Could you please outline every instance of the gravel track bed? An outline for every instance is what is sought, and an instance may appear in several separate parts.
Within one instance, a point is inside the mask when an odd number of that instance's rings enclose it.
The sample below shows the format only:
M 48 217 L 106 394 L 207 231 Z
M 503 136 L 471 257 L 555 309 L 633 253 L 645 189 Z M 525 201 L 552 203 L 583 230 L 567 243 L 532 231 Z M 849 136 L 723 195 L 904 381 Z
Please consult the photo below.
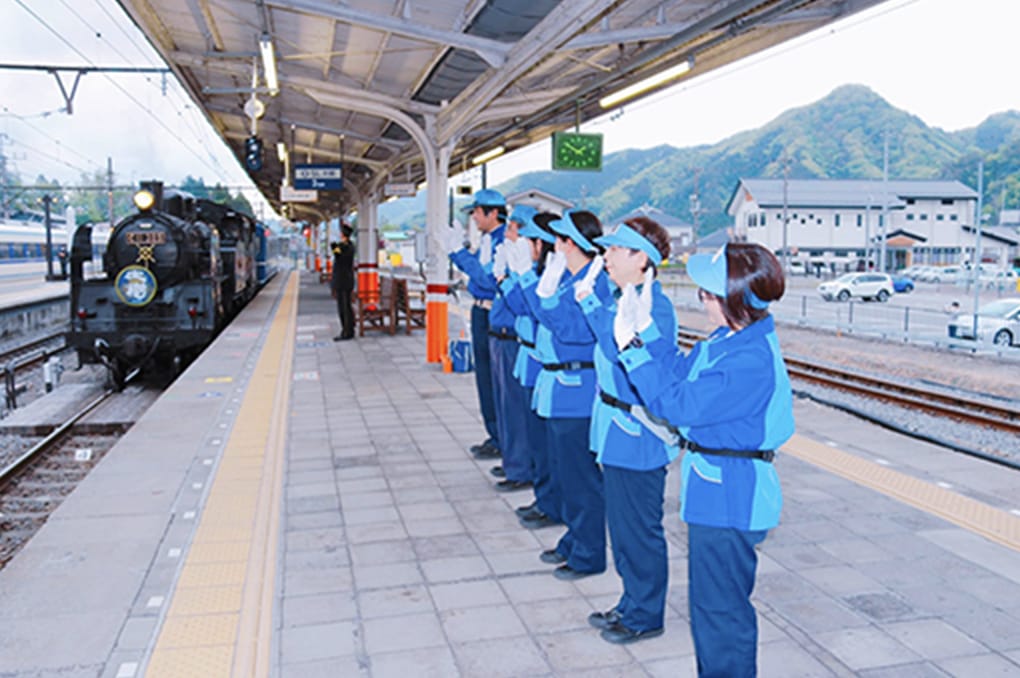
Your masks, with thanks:
M 803 328 L 779 325 L 777 331 L 783 352 L 789 356 L 847 368 L 866 374 L 897 378 L 901 382 L 935 391 L 1020 406 L 1020 379 L 1016 379 L 1016 363 L 962 351 L 931 348 Z M 1020 462 L 1020 440 L 1015 436 L 922 413 L 864 397 L 794 381 L 793 389 L 858 410 L 870 416 L 889 421 L 900 427 L 982 452 Z M 703 313 L 677 309 L 680 325 L 703 331 L 709 329 Z

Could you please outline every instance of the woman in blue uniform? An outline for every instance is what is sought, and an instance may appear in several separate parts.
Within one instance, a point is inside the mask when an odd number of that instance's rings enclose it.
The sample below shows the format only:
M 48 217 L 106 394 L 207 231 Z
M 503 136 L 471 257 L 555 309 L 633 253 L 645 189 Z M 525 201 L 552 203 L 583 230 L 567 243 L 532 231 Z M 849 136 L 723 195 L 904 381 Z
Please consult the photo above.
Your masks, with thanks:
M 595 395 L 594 347 L 596 341 L 575 299 L 573 284 L 588 276 L 598 249 L 593 240 L 602 234 L 601 224 L 593 213 L 581 210 L 568 210 L 561 219 L 548 224 L 556 236 L 555 252 L 548 257 L 541 279 L 527 273 L 521 280 L 526 299 L 540 324 L 535 345 L 544 362 L 536 381 L 533 403 L 539 416 L 547 418 L 548 443 L 553 478 L 561 489 L 561 517 L 569 528 L 555 548 L 541 553 L 542 562 L 559 565 L 553 575 L 564 580 L 572 580 L 603 572 L 605 568 L 605 512 L 601 472 L 591 451 L 589 433 L 592 405 Z M 607 294 L 608 283 L 605 273 L 595 269 L 589 282 L 599 295 Z
M 598 342 L 594 355 L 599 389 L 592 414 L 591 441 L 603 470 L 607 521 L 615 566 L 623 584 L 623 595 L 611 610 L 591 614 L 588 622 L 601 630 L 602 638 L 613 643 L 627 643 L 662 635 L 668 582 L 668 551 L 662 523 L 666 467 L 679 453 L 675 437 L 662 423 L 656 424 L 641 411 L 642 402 L 618 359 L 619 351 L 613 331 L 618 295 L 643 294 L 651 298 L 652 325 L 645 331 L 665 338 L 656 347 L 674 353 L 677 322 L 673 304 L 654 279 L 657 265 L 669 257 L 670 243 L 668 232 L 653 220 L 638 216 L 619 225 L 615 231 L 595 241 L 606 248 L 605 268 L 614 285 L 611 293 L 602 297 L 580 284 L 575 293 Z
M 544 211 L 527 219 L 519 231 L 520 239 L 507 252 L 508 274 L 501 284 L 501 293 L 507 306 L 515 315 L 514 326 L 520 345 L 513 371 L 513 375 L 522 389 L 524 406 L 524 434 L 530 454 L 532 479 L 535 501 L 529 505 L 518 507 L 517 514 L 523 526 L 532 530 L 562 523 L 560 514 L 562 500 L 558 484 L 551 475 L 546 423 L 532 408 L 534 387 L 542 366 L 542 359 L 536 347 L 536 336 L 539 330 L 538 322 L 524 298 L 524 294 L 519 284 L 521 276 L 529 273 L 540 276 L 544 269 L 544 260 L 553 249 L 556 239 L 547 224 L 561 217 Z
M 772 463 L 776 449 L 793 435 L 792 393 L 768 305 L 782 296 L 786 287 L 780 264 L 771 252 L 757 244 L 729 243 L 713 255 L 693 255 L 686 266 L 715 330 L 687 355 L 661 352 L 655 346 L 666 339 L 654 333 L 651 306 L 641 294 L 622 298 L 616 316 L 618 343 L 625 346 L 619 358 L 650 413 L 668 420 L 683 438 L 681 517 L 688 525 L 689 610 L 699 676 L 738 678 L 756 675 L 757 619 L 750 600 L 757 566 L 755 547 L 778 522 L 783 500 L 778 477 Z

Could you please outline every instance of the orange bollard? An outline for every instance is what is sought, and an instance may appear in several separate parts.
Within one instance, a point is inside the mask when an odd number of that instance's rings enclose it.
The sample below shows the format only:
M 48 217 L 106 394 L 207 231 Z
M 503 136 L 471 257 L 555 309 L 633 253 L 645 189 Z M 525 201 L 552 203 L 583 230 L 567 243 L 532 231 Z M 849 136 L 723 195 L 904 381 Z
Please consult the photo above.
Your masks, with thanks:
M 426 321 L 426 358 L 428 363 L 441 363 L 444 371 L 448 371 L 447 366 L 452 370 L 452 362 L 449 356 L 448 318 L 447 292 L 448 286 L 444 284 L 427 284 Z

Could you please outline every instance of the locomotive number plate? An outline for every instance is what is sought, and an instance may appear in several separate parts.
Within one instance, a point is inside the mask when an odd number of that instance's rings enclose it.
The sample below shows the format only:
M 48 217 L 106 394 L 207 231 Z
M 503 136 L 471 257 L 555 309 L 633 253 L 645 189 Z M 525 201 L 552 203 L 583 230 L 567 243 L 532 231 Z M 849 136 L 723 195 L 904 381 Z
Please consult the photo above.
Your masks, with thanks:
M 136 246 L 152 246 L 166 243 L 166 233 L 163 231 L 157 231 L 145 232 L 133 231 L 125 234 L 126 243 Z

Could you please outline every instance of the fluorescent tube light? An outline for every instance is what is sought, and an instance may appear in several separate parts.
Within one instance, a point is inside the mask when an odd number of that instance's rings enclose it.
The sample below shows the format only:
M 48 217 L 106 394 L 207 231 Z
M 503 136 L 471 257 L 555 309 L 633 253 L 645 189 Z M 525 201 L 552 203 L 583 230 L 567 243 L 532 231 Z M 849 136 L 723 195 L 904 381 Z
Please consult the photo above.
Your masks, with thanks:
M 689 58 L 683 62 L 600 99 L 598 104 L 603 108 L 608 108 L 639 95 L 649 90 L 656 88 L 689 72 L 693 66 L 693 58 Z
M 475 166 L 489 161 L 501 155 L 505 152 L 505 146 L 499 146 L 472 158 L 472 162 Z
M 281 163 L 285 163 L 287 159 L 287 151 L 286 146 L 283 141 L 278 141 L 276 147 L 278 155 L 279 160 Z
M 279 92 L 279 83 L 274 48 L 270 35 L 267 33 L 263 33 L 260 38 L 259 43 L 263 65 L 266 85 L 269 90 L 271 95 L 276 96 Z

